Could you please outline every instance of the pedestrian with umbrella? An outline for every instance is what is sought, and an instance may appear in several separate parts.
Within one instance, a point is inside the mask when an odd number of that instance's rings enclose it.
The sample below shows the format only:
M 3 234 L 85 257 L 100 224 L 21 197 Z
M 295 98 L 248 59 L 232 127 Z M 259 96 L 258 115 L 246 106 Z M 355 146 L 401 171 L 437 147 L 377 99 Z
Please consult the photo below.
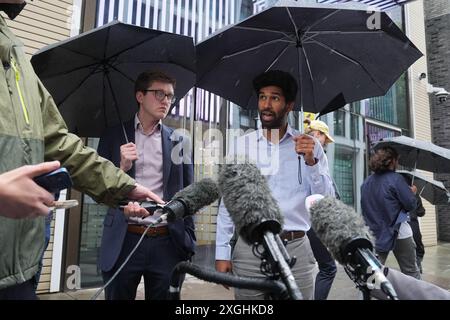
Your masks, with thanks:
M 176 80 L 163 72 L 155 71 L 145 71 L 138 76 L 134 88 L 135 101 L 138 105 L 138 111 L 131 120 L 107 129 L 100 139 L 98 150 L 100 155 L 110 160 L 118 167 L 166 201 L 171 200 L 175 193 L 191 184 L 193 180 L 193 165 L 191 159 L 190 143 L 187 137 L 179 135 L 171 128 L 161 123 L 176 99 L 175 94 Z M 192 216 L 171 223 L 163 222 L 150 227 L 161 215 L 155 212 L 152 216 L 141 218 L 126 215 L 119 209 L 110 208 L 105 218 L 100 254 L 100 266 L 106 287 L 104 296 L 108 300 L 135 300 L 138 285 L 143 276 L 145 284 L 145 300 L 159 300 L 166 299 L 172 270 L 178 262 L 189 259 L 194 253 L 195 245 L 194 221 Z M 143 234 L 147 235 L 128 261 L 127 258 L 138 243 Z M 114 275 L 125 261 L 127 262 L 114 279 Z M 122 125 L 126 134 L 126 140 L 123 136 Z M 177 147 L 179 152 L 173 152 Z M 137 203 L 136 210 L 140 210 Z
M 338 109 L 351 102 L 386 94 L 395 82 L 422 54 L 388 16 L 385 12 L 375 12 L 366 6 L 352 2 L 336 5 L 310 4 L 299 1 L 278 1 L 275 5 L 236 24 L 223 28 L 196 45 L 197 65 L 197 78 L 196 85 L 229 100 L 246 109 L 256 109 L 258 98 L 252 89 L 252 81 L 257 75 L 270 70 L 280 70 L 291 73 L 299 85 L 293 110 L 324 114 Z M 378 15 L 380 24 L 372 29 L 367 25 L 374 14 Z
M 413 232 L 413 236 L 416 246 L 416 253 L 417 263 L 421 274 L 422 272 L 422 262 L 425 252 L 425 248 L 423 242 L 418 218 L 425 216 L 425 209 L 423 206 L 421 198 L 422 197 L 434 205 L 441 204 L 449 204 L 449 194 L 442 182 L 426 177 L 418 173 L 404 170 L 398 170 L 397 172 L 403 176 L 409 185 L 413 184 L 412 180 L 414 179 L 414 184 L 417 188 L 418 191 L 416 195 L 418 205 L 416 210 L 409 212 L 410 219 L 409 223 Z
M 375 12 L 379 17 L 379 25 L 373 28 L 368 28 L 368 21 L 372 18 L 373 10 L 361 4 L 349 3 L 334 5 L 313 4 L 300 1 L 281 0 L 271 7 L 236 24 L 223 28 L 196 45 L 197 77 L 196 86 L 202 88 L 229 100 L 246 109 L 254 109 L 257 105 L 257 97 L 252 88 L 252 81 L 257 75 L 270 70 L 281 70 L 292 74 L 299 85 L 293 110 L 324 114 L 338 109 L 349 103 L 372 97 L 385 95 L 395 82 L 422 54 L 388 16 L 385 12 Z M 301 166 L 298 167 L 298 177 L 302 179 Z
M 397 137 L 384 138 L 374 144 L 373 149 L 376 150 L 379 148 L 387 146 L 394 148 L 400 156 L 399 160 L 399 164 L 410 169 L 418 169 L 428 171 L 435 173 L 450 173 L 450 150 L 436 145 L 430 142 L 412 138 L 405 136 L 395 136 Z M 413 174 L 413 182 L 415 176 Z
M 133 118 L 137 111 L 135 106 L 134 85 L 139 74 L 146 70 L 158 70 L 177 80 L 174 96 L 181 98 L 194 86 L 196 77 L 195 50 L 192 38 L 185 36 L 123 23 L 118 21 L 113 21 L 105 25 L 68 39 L 42 48 L 31 59 L 35 71 L 54 98 L 56 104 L 67 124 L 69 131 L 84 137 L 100 137 L 106 128 L 121 124 Z M 127 139 L 123 125 L 121 129 L 123 137 Z
M 227 153 L 231 162 L 236 156 L 236 161 L 246 160 L 255 163 L 267 179 L 272 194 L 277 201 L 284 218 L 283 232 L 279 236 L 287 242 L 286 249 L 291 257 L 297 257 L 297 261 L 291 268 L 296 282 L 304 299 L 313 299 L 314 286 L 313 271 L 315 267 L 315 261 L 306 232 L 310 229 L 311 223 L 305 204 L 306 197 L 312 194 L 319 194 L 333 196 L 334 191 L 328 169 L 328 164 L 322 148 L 317 139 L 305 134 L 300 134 L 287 123 L 288 114 L 292 110 L 298 86 L 295 79 L 287 72 L 276 70 L 271 70 L 256 77 L 253 82 L 254 89 L 258 97 L 258 109 L 262 125 L 261 129 L 238 138 L 234 144 L 235 148 Z M 234 226 L 230 216 L 222 201 L 217 218 L 216 245 L 216 270 L 220 272 L 232 272 L 238 275 L 265 278 L 261 271 L 261 261 L 252 251 L 252 247 L 248 245 L 239 237 L 231 254 L 230 241 L 233 235 Z M 263 292 L 235 288 L 235 299 L 261 299 L 265 297 Z M 304 173 L 304 179 L 300 182 L 297 175 L 291 173 L 297 170 L 299 163 L 297 154 L 304 154 L 304 159 L 300 164 Z
M 361 202 L 362 214 L 366 223 L 375 236 L 375 250 L 379 257 L 381 263 L 384 264 L 390 251 L 393 251 L 402 272 L 418 279 L 421 278 L 419 269 L 416 262 L 416 256 L 415 245 L 411 228 L 408 222 L 408 213 L 417 208 L 417 202 L 415 194 L 418 190 L 414 185 L 409 186 L 401 175 L 395 172 L 398 165 L 398 153 L 392 147 L 384 146 L 377 149 L 370 159 L 370 169 L 374 172 L 364 182 L 361 187 Z

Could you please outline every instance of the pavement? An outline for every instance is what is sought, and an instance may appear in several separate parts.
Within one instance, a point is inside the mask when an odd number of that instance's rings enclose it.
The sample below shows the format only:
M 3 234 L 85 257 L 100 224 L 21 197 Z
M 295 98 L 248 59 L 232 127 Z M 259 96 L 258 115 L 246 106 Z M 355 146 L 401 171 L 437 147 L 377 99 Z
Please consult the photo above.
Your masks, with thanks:
M 424 259 L 422 263 L 423 269 L 423 280 L 433 283 L 445 289 L 450 291 L 450 243 L 439 243 L 437 246 L 427 247 Z M 186 275 L 186 279 L 181 290 L 181 300 L 234 300 L 233 289 L 228 290 L 220 285 L 203 281 L 196 278 L 190 275 Z M 356 289 L 354 284 L 349 278 L 342 267 L 338 265 L 338 272 L 332 286 L 328 299 L 331 300 L 361 300 L 361 293 Z M 47 294 L 39 294 L 40 300 L 89 300 L 99 288 L 91 288 L 59 293 Z M 386 266 L 399 269 L 395 259 L 391 253 L 387 259 Z M 144 287 L 142 282 L 139 286 L 136 299 L 139 300 L 144 300 Z M 104 300 L 103 293 L 96 300 Z

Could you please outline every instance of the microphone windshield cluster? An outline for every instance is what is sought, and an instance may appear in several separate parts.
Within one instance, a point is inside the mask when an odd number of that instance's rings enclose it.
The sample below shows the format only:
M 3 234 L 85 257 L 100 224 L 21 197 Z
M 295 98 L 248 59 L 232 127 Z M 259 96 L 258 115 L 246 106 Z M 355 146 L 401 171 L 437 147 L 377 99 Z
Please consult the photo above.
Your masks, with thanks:
M 185 212 L 184 216 L 189 215 L 193 215 L 205 206 L 209 205 L 219 198 L 219 194 L 216 182 L 209 178 L 206 178 L 201 180 L 190 185 L 176 193 L 172 199 L 172 201 L 177 200 L 181 200 L 185 204 L 187 212 Z
M 366 225 L 361 215 L 355 212 L 353 208 L 334 198 L 326 197 L 324 199 L 314 202 L 311 206 L 310 210 L 312 227 L 321 241 L 326 245 L 333 256 L 340 264 L 346 264 L 348 256 L 344 256 L 348 249 L 348 245 L 351 241 L 356 240 L 360 243 L 364 243 L 364 246 L 371 246 L 372 237 L 369 229 Z
M 253 164 L 246 163 L 244 164 L 227 164 L 222 166 L 219 176 L 218 182 L 219 190 L 225 206 L 229 213 L 239 234 L 247 243 L 252 244 L 256 241 L 260 242 L 264 232 L 269 230 L 274 233 L 279 233 L 283 224 L 283 217 L 276 201 L 272 196 L 265 177 L 261 175 L 260 170 Z

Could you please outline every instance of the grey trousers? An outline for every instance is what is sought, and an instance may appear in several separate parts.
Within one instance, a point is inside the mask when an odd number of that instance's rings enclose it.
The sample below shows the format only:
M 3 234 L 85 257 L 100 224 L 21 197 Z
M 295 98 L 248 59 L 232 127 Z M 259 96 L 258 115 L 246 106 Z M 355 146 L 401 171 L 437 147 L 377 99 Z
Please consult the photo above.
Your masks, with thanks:
M 290 257 L 296 256 L 297 260 L 295 264 L 291 269 L 299 289 L 302 295 L 304 300 L 312 300 L 314 296 L 314 279 L 313 275 L 316 263 L 307 235 L 302 238 L 288 242 L 286 247 Z M 232 259 L 233 274 L 240 276 L 246 276 L 266 278 L 260 271 L 261 260 L 252 254 L 252 247 L 248 245 L 240 238 L 239 238 L 234 249 Z M 235 300 L 263 300 L 265 297 L 265 293 L 260 291 L 235 288 Z
M 393 251 L 394 255 L 399 265 L 401 272 L 405 274 L 413 277 L 417 279 L 421 279 L 420 271 L 416 259 L 416 245 L 412 237 L 402 239 L 397 239 Z M 388 256 L 389 252 L 377 252 L 381 263 L 384 264 Z

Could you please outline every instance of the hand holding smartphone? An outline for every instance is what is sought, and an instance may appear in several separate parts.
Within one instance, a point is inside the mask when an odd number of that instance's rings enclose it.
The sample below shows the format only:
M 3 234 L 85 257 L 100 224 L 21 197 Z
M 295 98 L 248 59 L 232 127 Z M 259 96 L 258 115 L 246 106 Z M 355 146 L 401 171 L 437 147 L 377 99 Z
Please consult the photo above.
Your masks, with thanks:
M 49 192 L 55 194 L 55 200 L 59 197 L 59 193 L 60 191 L 71 187 L 73 184 L 69 174 L 66 168 L 62 167 L 61 168 L 39 176 L 35 177 L 34 180 L 37 184 L 45 189 Z M 54 201 L 53 206 L 49 209 L 68 209 L 74 207 L 78 205 L 78 200 L 62 200 L 61 201 Z
M 45 174 L 35 177 L 34 180 L 38 185 L 45 189 L 49 192 L 55 194 L 64 189 L 70 188 L 73 184 L 69 174 L 66 168 L 62 167 L 61 168 Z

